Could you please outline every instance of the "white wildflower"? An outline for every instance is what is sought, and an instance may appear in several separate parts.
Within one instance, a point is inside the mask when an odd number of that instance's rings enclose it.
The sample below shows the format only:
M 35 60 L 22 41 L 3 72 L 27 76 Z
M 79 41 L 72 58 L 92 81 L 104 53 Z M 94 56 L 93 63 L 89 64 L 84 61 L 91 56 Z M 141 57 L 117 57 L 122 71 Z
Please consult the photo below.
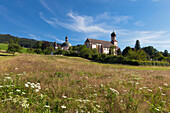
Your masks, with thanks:
M 27 94 L 24 92 L 22 92 L 22 94 Z
M 27 82 L 27 84 L 32 84 L 29 82 Z
M 90 100 L 82 100 L 85 102 L 90 102 Z
M 35 89 L 35 92 L 39 92 L 39 89 Z
M 92 95 L 97 96 L 96 92 L 95 94 Z
M 39 89 L 41 89 L 41 86 L 36 87 Z
M 13 94 L 13 92 L 9 92 L 8 94 Z
M 35 88 L 35 86 L 31 84 L 31 88 Z
M 156 111 L 160 111 L 160 109 L 156 108 L 155 109 Z
M 82 102 L 82 100 L 81 99 L 77 99 L 77 101 Z
M 134 80 L 140 80 L 140 78 L 134 78 Z
M 128 83 L 134 83 L 134 81 L 128 81 Z
M 119 95 L 119 92 L 116 90 L 112 88 L 109 89 Z
M 9 98 L 2 100 L 2 102 L 5 101 L 12 100 L 12 98 Z
M 123 103 L 123 100 L 120 100 L 121 103 Z
M 160 87 L 158 88 L 161 90 L 164 88 Z
M 86 75 L 86 79 L 90 79 L 87 77 Z
M 22 107 L 29 108 L 29 104 L 24 103 L 23 102 Z
M 16 103 L 17 102 L 17 98 L 13 98 L 13 102 Z
M 143 90 L 143 88 L 139 88 L 139 90 Z
M 100 105 L 96 105 L 96 107 L 100 108 Z
M 11 74 L 4 74 L 5 76 L 9 76 Z
M 140 82 L 136 82 L 137 86 L 139 83 Z
M 63 98 L 67 98 L 67 96 L 62 96 Z
M 104 88 L 103 84 L 100 84 L 101 89 L 103 86 Z
M 25 87 L 29 87 L 29 85 L 27 84 L 25 84 Z
M 0 89 L 1 88 L 5 86 L 0 85 Z
M 127 92 L 127 90 L 122 90 L 125 92 Z
M 162 96 L 165 96 L 166 94 L 161 93 Z
M 41 98 L 43 98 L 43 94 L 41 94 Z
M 149 87 L 144 87 L 142 88 L 147 89 Z
M 15 70 L 18 70 L 18 68 L 15 68 Z
M 43 105 L 45 106 L 43 107 L 50 108 L 50 106 L 48 105 Z
M 5 79 L 11 79 L 11 77 L 5 77 Z
M 147 90 L 150 92 L 152 92 L 152 90 L 150 89 Z
M 60 107 L 63 109 L 65 109 L 67 107 L 63 105 L 63 106 Z
M 5 85 L 5 87 L 11 87 L 9 85 Z
M 15 91 L 19 92 L 22 91 L 18 89 Z
M 164 83 L 164 86 L 168 86 L 168 84 L 166 83 Z
M 166 103 L 166 101 L 161 101 L 162 103 Z

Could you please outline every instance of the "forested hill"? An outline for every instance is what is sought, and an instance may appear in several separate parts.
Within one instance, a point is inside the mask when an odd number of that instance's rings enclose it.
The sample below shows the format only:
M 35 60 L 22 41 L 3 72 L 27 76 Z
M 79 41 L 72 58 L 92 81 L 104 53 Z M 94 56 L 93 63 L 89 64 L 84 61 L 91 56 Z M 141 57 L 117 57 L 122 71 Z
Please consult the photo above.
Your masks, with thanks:
M 0 34 L 0 43 L 9 43 L 9 40 L 12 39 L 14 40 L 18 38 L 19 39 L 19 43 L 21 47 L 32 48 L 34 48 L 36 43 L 37 43 L 37 40 L 33 39 L 21 38 L 16 37 L 9 34 Z M 52 44 L 53 46 L 53 42 L 49 42 L 51 46 Z

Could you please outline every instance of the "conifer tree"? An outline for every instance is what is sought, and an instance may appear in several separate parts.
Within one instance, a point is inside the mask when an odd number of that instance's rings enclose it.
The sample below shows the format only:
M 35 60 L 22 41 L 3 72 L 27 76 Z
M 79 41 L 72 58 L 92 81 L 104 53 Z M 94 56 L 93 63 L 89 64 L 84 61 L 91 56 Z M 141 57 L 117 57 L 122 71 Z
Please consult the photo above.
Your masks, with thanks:
M 140 50 L 141 49 L 139 40 L 136 40 L 135 48 L 136 50 Z

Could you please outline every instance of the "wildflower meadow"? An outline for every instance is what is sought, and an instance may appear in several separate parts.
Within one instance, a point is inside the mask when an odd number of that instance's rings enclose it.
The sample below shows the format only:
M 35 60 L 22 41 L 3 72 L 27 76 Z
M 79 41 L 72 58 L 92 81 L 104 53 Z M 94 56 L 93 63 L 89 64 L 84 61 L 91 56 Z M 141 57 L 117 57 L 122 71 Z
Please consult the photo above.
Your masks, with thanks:
M 23 54 L 23 55 L 12 57 L 8 59 L 4 59 L 0 61 L 0 106 L 1 112 L 6 112 L 10 113 L 15 112 L 26 112 L 53 113 L 58 112 L 65 113 L 63 112 L 72 113 L 144 113 L 142 112 L 151 113 L 166 113 L 170 112 L 170 102 L 169 97 L 170 93 L 169 89 L 170 89 L 169 83 L 170 79 L 170 67 L 141 67 L 111 64 L 103 64 L 92 62 L 88 60 L 81 58 L 74 57 L 56 56 L 32 55 Z

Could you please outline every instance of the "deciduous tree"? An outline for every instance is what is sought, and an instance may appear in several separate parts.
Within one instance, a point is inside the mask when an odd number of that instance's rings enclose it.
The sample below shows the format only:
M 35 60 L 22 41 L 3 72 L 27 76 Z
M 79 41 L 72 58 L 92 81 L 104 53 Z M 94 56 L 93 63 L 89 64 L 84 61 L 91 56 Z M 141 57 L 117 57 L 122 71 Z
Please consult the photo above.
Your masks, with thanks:
M 11 39 L 8 46 L 7 52 L 12 53 L 14 57 L 16 51 L 17 52 L 21 52 L 21 48 L 22 49 L 20 45 L 18 44 L 18 40 L 13 41 L 12 39 Z

